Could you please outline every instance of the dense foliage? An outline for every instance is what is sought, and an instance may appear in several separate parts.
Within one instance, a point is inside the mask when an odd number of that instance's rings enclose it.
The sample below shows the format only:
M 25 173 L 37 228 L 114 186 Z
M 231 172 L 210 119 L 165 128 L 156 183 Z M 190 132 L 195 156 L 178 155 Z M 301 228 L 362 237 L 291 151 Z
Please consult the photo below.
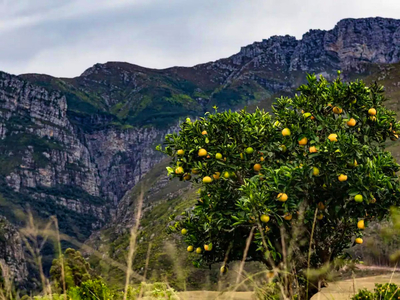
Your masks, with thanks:
M 400 297 L 400 287 L 399 287 L 395 284 L 391 283 L 387 283 L 385 284 L 375 284 L 375 288 L 373 292 L 370 291 L 366 289 L 361 290 L 356 294 L 352 297 L 352 300 L 384 300 L 399 299 Z
M 202 184 L 197 205 L 170 228 L 171 232 L 181 230 L 188 245 L 188 251 L 196 251 L 195 265 L 241 260 L 244 255 L 247 260 L 261 260 L 271 267 L 284 262 L 287 269 L 296 273 L 300 283 L 307 268 L 318 268 L 332 261 L 353 243 L 362 243 L 363 230 L 370 220 L 380 220 L 387 216 L 390 206 L 399 204 L 400 188 L 398 176 L 399 166 L 385 149 L 387 139 L 397 140 L 400 127 L 395 118 L 395 113 L 385 108 L 383 88 L 375 84 L 368 88 L 362 81 L 343 83 L 339 77 L 330 83 L 322 77 L 318 80 L 316 76 L 308 75 L 308 84 L 300 86 L 294 98 L 279 98 L 273 106 L 271 114 L 258 110 L 254 113 L 244 111 L 209 114 L 195 122 L 188 120 L 181 124 L 180 133 L 166 136 L 165 149 L 157 148 L 172 157 L 172 164 L 168 171 L 173 177 Z M 251 242 L 246 250 L 246 240 L 250 235 Z

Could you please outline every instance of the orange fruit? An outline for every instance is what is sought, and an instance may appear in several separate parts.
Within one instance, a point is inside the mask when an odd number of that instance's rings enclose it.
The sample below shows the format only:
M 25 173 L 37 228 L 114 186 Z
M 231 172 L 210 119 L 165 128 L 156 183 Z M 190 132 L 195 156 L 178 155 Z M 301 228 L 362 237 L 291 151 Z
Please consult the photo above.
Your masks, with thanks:
M 313 174 L 314 176 L 318 176 L 320 172 L 318 168 L 317 167 L 313 167 Z
M 201 148 L 198 152 L 198 156 L 202 157 L 207 156 L 207 151 L 205 149 Z
M 377 112 L 375 108 L 371 108 L 368 110 L 368 114 L 372 116 L 375 116 Z
M 217 180 L 220 178 L 220 174 L 222 173 L 219 172 L 215 172 L 215 174 L 213 176 L 214 179 Z
M 356 120 L 353 118 L 351 118 L 347 123 L 348 126 L 353 127 L 356 125 Z
M 348 177 L 347 175 L 343 174 L 342 174 L 338 176 L 338 180 L 342 182 L 345 181 L 347 181 Z
M 290 213 L 288 213 L 284 215 L 284 219 L 288 221 L 290 221 L 292 218 L 292 214 Z
M 270 218 L 269 216 L 264 214 L 264 215 L 261 216 L 260 219 L 263 223 L 265 223 L 269 222 Z
M 187 181 L 191 179 L 191 175 L 188 173 L 186 173 L 183 178 L 186 182 Z
M 204 132 L 203 130 L 201 134 L 203 135 L 207 135 L 207 131 L 204 130 Z
M 199 254 L 203 251 L 202 250 L 199 246 L 197 249 L 196 247 L 196 253 Z
M 187 231 L 184 227 L 181 231 L 181 232 L 184 236 L 187 232 Z
M 182 167 L 178 167 L 175 169 L 175 173 L 177 174 L 181 174 L 184 173 L 184 169 Z
M 302 139 L 298 141 L 299 145 L 302 145 L 303 146 L 307 144 L 308 140 L 306 137 L 303 137 Z
M 192 246 L 188 246 L 187 249 L 188 252 L 192 252 L 194 249 L 194 247 Z
M 316 153 L 317 151 L 316 147 L 315 146 L 311 146 L 309 149 L 309 152 L 312 153 Z
M 289 128 L 284 128 L 282 131 L 282 135 L 285 136 L 290 136 L 291 134 L 291 132 Z
M 333 134 L 335 133 L 331 134 L 328 136 L 328 139 L 332 142 L 337 142 L 337 134 Z
M 184 155 L 184 151 L 185 150 L 181 149 L 177 151 L 177 155 L 181 155 L 179 156 Z
M 288 197 L 289 196 L 285 193 L 279 193 L 277 197 L 278 200 L 282 202 L 283 202 L 287 201 Z
M 211 183 L 212 181 L 211 177 L 207 176 L 205 176 L 202 181 L 204 182 L 202 183 Z
M 260 171 L 262 166 L 259 164 L 255 164 L 253 167 L 254 171 L 259 172 Z
M 215 157 L 215 158 L 219 160 L 223 158 L 221 157 L 223 157 L 221 153 L 217 153 Z
M 318 216 L 317 214 L 317 219 L 320 220 L 322 220 L 324 216 L 321 212 Z
M 339 106 L 334 106 L 336 107 L 333 107 L 332 111 L 336 114 L 341 114 L 343 112 L 342 108 L 338 107 Z
M 355 240 L 356 244 L 362 244 L 363 243 L 363 239 L 361 238 L 356 238 Z
M 361 221 L 358 221 L 357 225 L 358 229 L 365 229 L 365 227 L 364 220 L 359 220 Z
M 319 202 L 317 205 L 318 209 L 323 210 L 325 209 L 325 206 L 323 202 Z

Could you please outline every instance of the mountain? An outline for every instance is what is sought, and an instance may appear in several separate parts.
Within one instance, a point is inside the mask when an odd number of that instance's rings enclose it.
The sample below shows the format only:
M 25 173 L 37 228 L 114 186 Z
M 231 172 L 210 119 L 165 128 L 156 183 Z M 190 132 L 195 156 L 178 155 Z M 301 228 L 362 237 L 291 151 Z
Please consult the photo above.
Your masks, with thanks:
M 148 222 L 146 228 L 158 228 L 153 237 L 161 237 L 162 227 L 152 227 L 163 222 L 171 205 L 182 208 L 190 202 L 191 188 L 168 182 L 163 171 L 164 157 L 153 149 L 166 134 L 177 130 L 179 121 L 188 116 L 199 117 L 215 105 L 221 110 L 257 106 L 268 108 L 277 95 L 291 95 L 304 80 L 306 72 L 322 74 L 329 78 L 335 76 L 338 69 L 342 70 L 345 78 L 376 78 L 379 66 L 400 62 L 400 20 L 379 18 L 341 20 L 332 30 L 311 30 L 300 40 L 290 36 L 276 36 L 247 46 L 231 57 L 191 67 L 176 67 L 160 70 L 150 69 L 122 62 L 112 62 L 94 65 L 76 78 L 59 78 L 38 74 L 12 75 L 0 72 L 0 213 L 16 226 L 23 226 L 28 208 L 40 221 L 56 214 L 62 232 L 82 242 L 92 235 L 90 242 L 98 249 L 111 247 L 111 256 L 117 257 L 126 245 L 126 234 L 134 219 L 132 211 L 135 205 L 132 199 L 137 198 L 140 181 L 146 182 L 144 206 L 148 215 L 161 219 Z M 50 250 L 44 262 L 48 266 L 51 261 Z

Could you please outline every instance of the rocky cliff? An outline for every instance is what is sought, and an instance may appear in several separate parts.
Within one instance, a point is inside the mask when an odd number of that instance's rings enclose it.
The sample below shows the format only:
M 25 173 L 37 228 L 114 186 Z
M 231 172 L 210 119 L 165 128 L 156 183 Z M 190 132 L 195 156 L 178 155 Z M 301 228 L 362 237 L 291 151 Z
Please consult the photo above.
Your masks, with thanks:
M 28 270 L 26 261 L 25 261 L 21 238 L 16 228 L 8 222 L 5 218 L 0 216 L 0 279 L 8 280 L 12 279 L 18 284 L 24 284 L 28 274 Z
M 244 105 L 269 107 L 275 95 L 290 94 L 303 81 L 305 72 L 314 72 L 334 77 L 338 69 L 344 70 L 344 76 L 365 75 L 377 64 L 390 64 L 400 60 L 400 20 L 377 18 L 341 20 L 331 31 L 312 30 L 305 34 L 301 40 L 288 36 L 276 36 L 244 47 L 236 54 L 228 58 L 191 67 L 176 67 L 160 70 L 148 69 L 127 63 L 113 62 L 94 65 L 77 78 L 54 78 L 46 75 L 28 74 L 17 76 L 0 73 L 0 212 L 16 225 L 24 222 L 23 214 L 30 208 L 36 216 L 44 219 L 55 214 L 59 219 L 61 231 L 83 241 L 94 231 L 107 223 L 111 223 L 107 228 L 113 228 L 113 220 L 124 224 L 116 227 L 116 232 L 123 232 L 122 228 L 129 226 L 132 214 L 132 201 L 121 200 L 163 157 L 154 150 L 166 134 L 176 129 L 179 120 L 188 116 L 199 116 L 216 104 L 221 109 L 244 107 Z M 169 190 L 161 179 L 159 188 L 163 191 Z M 169 198 L 161 193 L 156 193 L 158 200 Z

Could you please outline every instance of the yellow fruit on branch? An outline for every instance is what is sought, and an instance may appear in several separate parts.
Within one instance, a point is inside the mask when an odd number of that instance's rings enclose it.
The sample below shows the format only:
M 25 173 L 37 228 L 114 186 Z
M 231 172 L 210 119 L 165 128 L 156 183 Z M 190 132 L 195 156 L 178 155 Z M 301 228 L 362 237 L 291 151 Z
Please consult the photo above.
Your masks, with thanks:
M 361 203 L 362 201 L 363 203 L 363 196 L 359 194 L 354 197 L 355 202 Z
M 208 154 L 206 157 L 207 157 L 208 159 L 212 157 Z
M 281 145 L 279 146 L 282 152 L 285 153 L 287 151 L 287 147 L 285 145 Z
M 207 135 L 207 131 L 206 130 L 202 131 L 201 135 L 202 134 L 203 135 Z
M 186 173 L 183 178 L 186 182 L 187 181 L 191 179 L 191 175 L 188 173 Z
M 199 246 L 197 249 L 196 247 L 196 253 L 199 254 L 203 251 L 202 250 Z
M 184 173 L 184 169 L 182 167 L 178 167 L 175 169 L 175 173 L 177 174 L 181 174 Z
M 221 160 L 222 158 L 223 157 L 221 153 L 217 153 L 215 157 L 216 159 Z
M 223 177 L 227 179 L 231 178 L 230 177 L 230 174 L 227 170 L 225 173 L 224 171 Z
M 347 123 L 348 126 L 350 127 L 354 127 L 356 124 L 356 120 L 353 118 L 351 118 Z
M 337 134 L 333 134 L 335 133 L 331 134 L 328 136 L 328 139 L 332 142 L 337 142 Z
M 290 136 L 291 134 L 291 132 L 289 128 L 284 128 L 282 131 L 282 135 L 285 136 Z
M 356 244 L 362 244 L 363 243 L 363 239 L 361 238 L 356 238 L 355 241 Z
M 181 155 L 180 156 L 184 155 L 184 151 L 185 150 L 181 149 L 177 151 L 177 155 Z
M 376 116 L 370 116 L 369 119 L 373 122 L 377 121 L 376 120 Z
M 261 216 L 260 219 L 263 223 L 268 223 L 270 221 L 270 217 L 269 216 L 264 214 L 264 215 Z
M 318 209 L 323 210 L 325 209 L 325 206 L 323 202 L 319 202 L 317 205 Z
M 183 228 L 181 231 L 181 232 L 184 236 L 187 232 L 187 229 Z
M 304 137 L 298 141 L 299 145 L 303 146 L 307 144 L 308 140 L 306 137 Z
M 321 213 L 317 215 L 317 219 L 319 220 L 322 220 L 324 217 L 325 216 Z
M 283 202 L 287 201 L 288 197 L 289 196 L 285 193 L 279 193 L 277 197 L 278 200 L 282 202 Z
M 228 270 L 226 266 L 224 264 L 220 269 L 220 273 L 223 274 L 225 274 L 227 271 Z
M 204 250 L 207 251 L 211 251 L 211 249 L 210 245 L 206 245 L 208 244 L 204 245 Z
M 207 156 L 207 151 L 205 149 L 201 148 L 200 150 L 199 148 L 198 155 L 198 156 L 202 157 Z
M 311 146 L 309 149 L 309 152 L 312 153 L 316 153 L 317 152 L 317 148 L 315 146 Z
M 292 218 L 292 214 L 290 213 L 288 213 L 284 215 L 284 219 L 288 221 L 290 221 Z
M 377 112 L 375 108 L 371 108 L 368 110 L 368 114 L 372 116 L 374 116 L 378 113 Z
M 358 221 L 357 225 L 358 229 L 365 229 L 365 227 L 364 220 L 359 220 L 361 221 Z
M 343 111 L 341 107 L 336 106 L 334 107 L 333 107 L 332 111 L 336 114 L 341 114 Z
M 253 166 L 253 170 L 257 172 L 259 172 L 260 171 L 262 167 L 261 164 L 256 164 Z
M 222 173 L 218 172 L 215 172 L 215 174 L 213 174 L 213 178 L 216 180 L 218 180 L 220 178 L 220 174 Z
M 264 157 L 261 157 L 260 160 L 262 162 L 265 160 Z
M 211 177 L 207 176 L 205 176 L 202 181 L 204 182 L 202 183 L 211 183 L 212 181 Z
M 192 246 L 188 246 L 187 249 L 188 252 L 192 252 L 194 249 L 194 247 Z
M 372 199 L 371 199 L 370 203 L 376 203 L 376 199 L 374 198 Z
M 314 176 L 318 176 L 320 172 L 318 168 L 317 167 L 313 167 L 313 174 Z
M 248 154 L 252 154 L 254 151 L 255 150 L 251 147 L 249 147 L 244 151 Z
M 340 174 L 338 177 L 338 180 L 342 182 L 345 181 L 347 181 L 348 177 L 348 176 L 344 174 Z

